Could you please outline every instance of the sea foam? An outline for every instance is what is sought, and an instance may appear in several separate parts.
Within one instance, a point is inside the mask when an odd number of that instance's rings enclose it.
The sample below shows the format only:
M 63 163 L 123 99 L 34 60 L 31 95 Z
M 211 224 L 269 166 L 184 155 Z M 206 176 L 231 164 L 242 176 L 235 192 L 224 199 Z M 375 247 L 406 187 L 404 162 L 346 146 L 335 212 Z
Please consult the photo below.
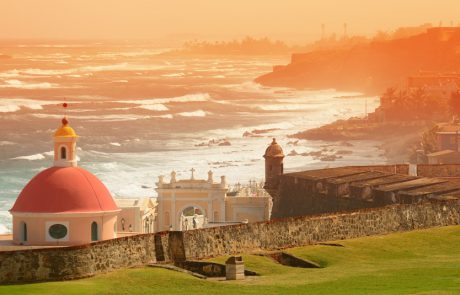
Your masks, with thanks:
M 4 113 L 13 112 L 19 111 L 22 107 L 35 110 L 39 110 L 43 109 L 43 106 L 50 105 L 56 105 L 60 103 L 62 103 L 57 101 L 35 100 L 19 98 L 11 99 L 2 98 L 1 100 L 0 98 L 0 113 Z
M 48 89 L 55 88 L 59 87 L 59 85 L 55 83 L 44 82 L 38 83 L 29 83 L 14 79 L 10 79 L 12 80 L 7 80 L 3 81 L 7 84 L 0 85 L 0 88 L 9 88 L 30 89 Z
M 183 117 L 205 117 L 207 114 L 208 113 L 202 110 L 196 110 L 198 111 L 187 112 L 183 112 L 176 114 Z

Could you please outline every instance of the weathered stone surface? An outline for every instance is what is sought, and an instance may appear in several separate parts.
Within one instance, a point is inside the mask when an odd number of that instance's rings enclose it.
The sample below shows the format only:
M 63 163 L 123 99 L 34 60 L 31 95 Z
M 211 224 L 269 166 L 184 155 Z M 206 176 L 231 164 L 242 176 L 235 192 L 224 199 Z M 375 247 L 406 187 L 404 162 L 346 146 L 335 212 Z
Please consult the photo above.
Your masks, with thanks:
M 460 200 L 451 200 L 449 201 L 435 201 L 412 204 L 393 205 L 385 207 L 372 209 L 363 209 L 355 212 L 295 217 L 265 222 L 235 225 L 184 232 L 184 251 L 187 259 L 200 259 L 223 255 L 229 255 L 247 252 L 252 252 L 258 249 L 273 250 L 318 243 L 320 242 L 353 238 L 371 235 L 378 235 L 424 228 L 449 225 L 460 225 Z
M 418 176 L 429 177 L 460 177 L 460 164 L 418 164 L 417 167 L 417 174 Z
M 155 260 L 154 235 L 152 234 L 139 235 L 110 240 L 103 241 L 91 244 L 71 247 L 26 250 L 18 251 L 8 251 L 0 252 L 0 283 L 11 283 L 30 282 L 52 280 L 63 280 L 81 278 L 86 277 L 124 267 L 131 267 L 144 265 Z
M 266 250 L 274 250 L 329 241 L 354 238 L 371 235 L 378 235 L 424 228 L 460 224 L 460 199 L 444 197 L 413 204 L 400 204 L 374 209 L 364 209 L 354 212 L 294 217 L 263 222 L 193 230 L 184 232 L 164 232 L 152 234 L 144 234 L 99 242 L 80 246 L 0 252 L 0 283 L 18 283 L 39 281 L 77 279 L 121 268 L 140 266 L 153 262 L 169 262 L 173 260 L 180 261 L 251 252 L 261 249 Z
M 229 280 L 241 280 L 245 278 L 244 262 L 243 261 L 241 256 L 234 256 L 227 259 L 225 267 L 226 267 L 226 279 Z
M 277 218 L 312 215 L 326 213 L 352 211 L 367 208 L 376 208 L 394 204 L 403 203 L 407 204 L 421 202 L 432 196 L 460 190 L 459 183 L 451 178 L 432 178 L 420 177 L 420 175 L 447 177 L 460 176 L 460 165 L 418 165 L 419 177 L 398 173 L 408 173 L 409 165 L 384 165 L 380 166 L 352 166 L 312 170 L 285 174 L 281 176 L 278 189 L 269 191 L 274 201 L 272 217 Z M 418 194 L 411 194 L 414 190 Z

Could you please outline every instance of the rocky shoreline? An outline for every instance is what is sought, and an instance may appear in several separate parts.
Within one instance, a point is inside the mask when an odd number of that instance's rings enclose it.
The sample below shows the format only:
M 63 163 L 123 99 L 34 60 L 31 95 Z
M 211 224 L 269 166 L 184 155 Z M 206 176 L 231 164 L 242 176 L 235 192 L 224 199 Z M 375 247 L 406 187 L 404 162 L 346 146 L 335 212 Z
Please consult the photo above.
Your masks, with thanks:
M 352 118 L 347 120 L 339 120 L 332 123 L 317 128 L 311 129 L 288 136 L 297 139 L 313 140 L 336 141 L 365 140 L 374 140 L 382 143 L 378 146 L 385 152 L 385 156 L 390 163 L 395 163 L 408 162 L 413 152 L 414 147 L 420 140 L 421 134 L 431 125 L 424 121 L 390 122 L 377 122 L 356 118 Z

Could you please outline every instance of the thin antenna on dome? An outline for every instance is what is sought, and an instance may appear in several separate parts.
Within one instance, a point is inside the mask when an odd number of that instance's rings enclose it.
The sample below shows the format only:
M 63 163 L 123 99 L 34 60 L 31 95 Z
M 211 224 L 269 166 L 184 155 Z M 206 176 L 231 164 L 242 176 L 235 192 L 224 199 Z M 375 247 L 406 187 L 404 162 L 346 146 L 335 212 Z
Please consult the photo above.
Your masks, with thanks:
M 64 108 L 64 117 L 62 121 L 65 126 L 68 122 L 67 117 L 67 109 L 69 105 L 68 106 L 67 100 L 68 99 L 64 98 L 64 103 L 62 103 L 62 107 Z M 65 120 L 65 124 L 64 122 Z

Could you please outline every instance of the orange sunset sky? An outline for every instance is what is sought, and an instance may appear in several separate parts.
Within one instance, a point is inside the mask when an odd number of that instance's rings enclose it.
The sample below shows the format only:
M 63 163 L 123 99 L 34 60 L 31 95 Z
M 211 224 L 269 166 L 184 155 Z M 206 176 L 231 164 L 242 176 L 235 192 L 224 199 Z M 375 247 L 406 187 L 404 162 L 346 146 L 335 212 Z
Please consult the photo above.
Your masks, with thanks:
M 188 39 L 192 38 L 211 39 L 220 39 L 237 38 L 248 35 L 259 37 L 264 36 L 291 41 L 308 41 L 318 39 L 321 34 L 321 24 L 325 23 L 327 35 L 334 32 L 341 34 L 343 23 L 347 22 L 349 34 L 372 35 L 378 30 L 392 30 L 400 26 L 420 25 L 427 22 L 437 26 L 441 20 L 444 25 L 459 24 L 460 0 L 387 0 L 383 1 L 365 0 L 186 0 L 41 0 L 0 0 L 0 39 L 16 38 L 77 39 L 154 39 L 165 38 Z

